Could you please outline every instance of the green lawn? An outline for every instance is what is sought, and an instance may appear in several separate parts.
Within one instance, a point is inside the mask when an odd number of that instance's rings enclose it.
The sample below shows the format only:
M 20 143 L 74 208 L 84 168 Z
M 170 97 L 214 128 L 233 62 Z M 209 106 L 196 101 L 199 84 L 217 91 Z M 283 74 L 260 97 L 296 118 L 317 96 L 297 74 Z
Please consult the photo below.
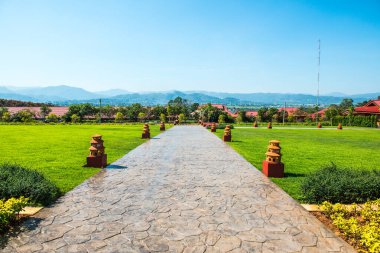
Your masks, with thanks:
M 302 180 L 306 174 L 323 166 L 332 162 L 338 166 L 369 169 L 375 168 L 380 169 L 380 130 L 376 129 L 346 129 L 342 130 L 328 129 L 272 129 L 260 128 L 256 129 L 252 128 L 236 128 L 232 130 L 232 139 L 231 146 L 257 168 L 261 170 L 262 162 L 265 158 L 265 153 L 269 140 L 276 139 L 281 141 L 282 152 L 283 156 L 282 160 L 285 165 L 285 171 L 286 177 L 281 179 L 271 179 L 294 198 L 302 202 L 302 197 L 300 189 L 300 185 Z M 223 130 L 218 130 L 217 135 L 221 137 L 223 134 Z
M 93 134 L 102 134 L 108 157 L 108 164 L 116 160 L 145 141 L 141 138 L 142 128 L 142 124 L 132 125 L 105 124 L 101 125 L 40 125 L 0 125 L 0 162 L 8 162 L 21 164 L 29 168 L 38 170 L 57 185 L 63 192 L 67 192 L 79 184 L 99 171 L 101 169 L 81 167 L 86 164 L 86 158 L 89 153 L 90 141 Z M 159 125 L 150 125 L 152 137 L 159 133 Z

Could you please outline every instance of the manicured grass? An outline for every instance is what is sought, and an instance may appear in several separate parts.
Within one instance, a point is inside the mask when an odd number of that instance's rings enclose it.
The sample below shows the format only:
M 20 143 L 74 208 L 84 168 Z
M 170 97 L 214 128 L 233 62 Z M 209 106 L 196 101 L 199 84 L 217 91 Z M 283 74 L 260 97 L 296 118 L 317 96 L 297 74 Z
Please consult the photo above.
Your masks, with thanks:
M 90 142 L 92 134 L 102 134 L 108 157 L 108 163 L 113 162 L 144 142 L 146 140 L 141 139 L 142 128 L 142 124 L 130 125 L 109 124 L 99 125 L 93 125 L 0 125 L 0 161 L 5 162 L 16 163 L 41 172 L 49 179 L 59 187 L 62 192 L 67 192 L 79 184 L 99 171 L 101 169 L 81 167 L 86 164 L 86 158 L 89 153 Z M 152 137 L 159 133 L 159 125 L 150 125 Z
M 301 182 L 306 174 L 316 170 L 322 166 L 332 162 L 341 167 L 349 167 L 367 169 L 380 168 L 380 131 L 377 129 L 346 129 L 342 130 L 328 129 L 283 129 L 275 128 L 271 129 L 261 128 L 256 129 L 252 128 L 236 128 L 232 130 L 232 136 L 233 142 L 229 143 L 233 148 L 257 168 L 261 170 L 269 140 L 276 139 L 281 141 L 282 153 L 283 155 L 282 160 L 285 165 L 285 171 L 286 177 L 281 179 L 271 179 L 294 198 L 302 202 L 302 197 L 300 187 Z M 223 134 L 223 130 L 218 130 L 217 135 L 221 137 Z

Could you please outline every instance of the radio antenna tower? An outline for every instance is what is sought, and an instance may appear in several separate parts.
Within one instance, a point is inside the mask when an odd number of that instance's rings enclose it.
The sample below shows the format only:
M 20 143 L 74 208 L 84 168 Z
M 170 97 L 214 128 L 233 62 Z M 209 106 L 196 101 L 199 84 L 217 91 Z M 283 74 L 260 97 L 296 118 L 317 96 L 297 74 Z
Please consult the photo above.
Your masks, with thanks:
M 318 124 L 319 113 L 318 115 L 319 107 L 319 100 L 320 84 L 320 56 L 321 46 L 321 42 L 319 38 L 318 43 L 318 66 L 317 83 L 317 106 L 316 104 L 317 113 L 316 121 Z

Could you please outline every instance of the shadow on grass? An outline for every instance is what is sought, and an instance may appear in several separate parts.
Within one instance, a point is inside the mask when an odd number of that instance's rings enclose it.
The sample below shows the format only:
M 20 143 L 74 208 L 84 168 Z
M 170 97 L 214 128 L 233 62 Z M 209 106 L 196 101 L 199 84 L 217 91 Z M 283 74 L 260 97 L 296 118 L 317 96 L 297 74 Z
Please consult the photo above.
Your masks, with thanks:
M 285 177 L 304 177 L 307 175 L 305 174 L 299 173 L 295 173 L 285 172 Z
M 29 217 L 31 218 L 23 218 L 13 225 L 13 227 L 8 231 L 3 234 L 0 233 L 0 249 L 4 249 L 10 239 L 18 237 L 19 234 L 24 232 L 31 231 L 36 229 L 43 219 L 34 217 Z

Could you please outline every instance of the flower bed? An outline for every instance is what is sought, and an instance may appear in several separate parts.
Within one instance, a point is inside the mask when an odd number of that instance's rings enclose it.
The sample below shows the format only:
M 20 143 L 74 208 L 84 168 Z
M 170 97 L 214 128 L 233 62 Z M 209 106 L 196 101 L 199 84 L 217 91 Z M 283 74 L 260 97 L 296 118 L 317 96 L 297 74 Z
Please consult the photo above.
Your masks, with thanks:
M 362 205 L 353 204 L 348 206 L 337 203 L 338 204 L 332 204 L 329 202 L 324 202 L 321 207 L 324 212 L 324 215 L 316 215 L 322 222 L 326 224 L 326 217 L 330 220 L 332 224 L 340 233 L 342 237 L 360 252 L 365 252 L 376 253 L 380 252 L 380 199 L 367 202 Z

